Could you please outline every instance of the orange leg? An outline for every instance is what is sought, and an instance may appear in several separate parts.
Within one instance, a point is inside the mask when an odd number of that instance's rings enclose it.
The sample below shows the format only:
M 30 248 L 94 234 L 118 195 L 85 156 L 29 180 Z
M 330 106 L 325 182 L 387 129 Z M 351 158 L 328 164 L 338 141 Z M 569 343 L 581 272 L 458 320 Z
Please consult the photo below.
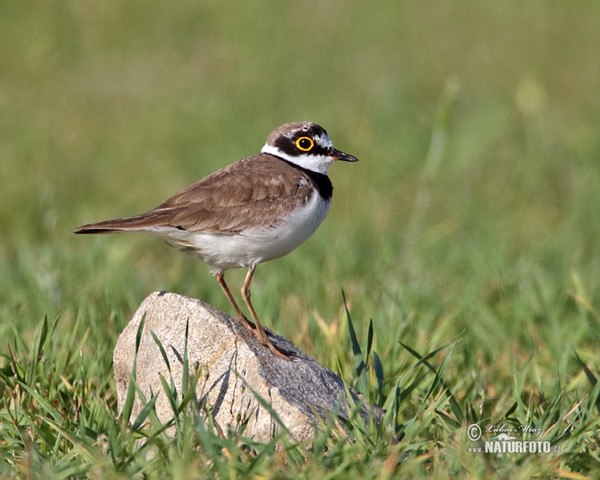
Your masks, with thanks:
M 219 272 L 215 274 L 215 277 L 234 309 L 236 313 L 239 322 L 247 329 L 254 332 L 255 325 L 246 318 L 239 308 L 224 279 L 224 272 Z
M 259 342 L 268 348 L 273 353 L 283 359 L 290 361 L 289 354 L 280 350 L 272 344 L 262 326 L 262 325 L 250 300 L 251 293 L 250 292 L 250 285 L 256 266 L 255 264 L 250 265 L 241 290 L 242 297 L 251 314 L 253 320 L 256 328 L 254 334 Z

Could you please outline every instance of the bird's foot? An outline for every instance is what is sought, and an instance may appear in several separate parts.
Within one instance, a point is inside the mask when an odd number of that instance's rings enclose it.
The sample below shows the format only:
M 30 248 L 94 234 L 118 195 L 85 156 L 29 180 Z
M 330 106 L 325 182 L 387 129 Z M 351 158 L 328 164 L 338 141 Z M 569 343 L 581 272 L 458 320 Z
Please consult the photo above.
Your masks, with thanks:
M 267 348 L 275 355 L 282 359 L 288 361 L 292 361 L 291 356 L 293 352 L 285 350 L 285 349 L 275 346 L 267 336 L 265 331 L 261 328 L 257 328 L 257 325 L 242 315 L 241 318 L 238 315 L 237 319 L 243 327 L 252 333 L 259 343 Z
M 275 355 L 284 360 L 288 361 L 292 361 L 291 355 L 292 357 L 293 352 L 285 350 L 285 349 L 275 346 L 270 340 L 267 340 L 267 344 L 265 346 Z
M 238 322 L 245 328 L 254 334 L 256 327 L 255 323 L 246 318 L 243 314 L 240 318 L 239 314 L 237 317 Z

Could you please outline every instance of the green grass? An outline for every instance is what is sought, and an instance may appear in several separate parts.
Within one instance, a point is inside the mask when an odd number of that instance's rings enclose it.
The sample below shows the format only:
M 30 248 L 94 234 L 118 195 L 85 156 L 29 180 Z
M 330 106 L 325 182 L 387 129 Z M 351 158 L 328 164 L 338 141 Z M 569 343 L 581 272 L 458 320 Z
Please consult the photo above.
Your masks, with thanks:
M 554 2 L 391 2 L 375 7 L 367 2 L 255 2 L 251 4 L 128 2 L 34 1 L 2 2 L 0 18 L 0 324 L 0 478 L 380 478 L 586 478 L 595 476 L 599 458 L 600 292 L 600 68 L 598 57 L 600 4 L 590 0 L 571 5 Z M 82 239 L 71 234 L 76 225 L 146 211 L 189 183 L 260 148 L 269 132 L 283 122 L 308 119 L 325 125 L 337 147 L 359 157 L 359 164 L 333 166 L 334 203 L 327 221 L 311 239 L 286 258 L 259 266 L 253 282 L 253 301 L 264 323 L 287 337 L 387 410 L 380 427 L 350 420 L 347 436 L 324 427 L 311 449 L 282 435 L 285 452 L 249 441 L 241 431 L 222 439 L 207 423 L 185 411 L 177 415 L 175 438 L 168 437 L 151 413 L 132 425 L 118 415 L 111 361 L 116 338 L 146 294 L 163 289 L 199 298 L 229 312 L 226 300 L 205 267 L 152 239 L 133 235 Z M 547 454 L 474 454 L 466 430 L 471 425 L 535 425 L 559 452 Z M 230 285 L 240 285 L 244 272 L 230 272 Z M 342 289 L 355 333 L 351 335 Z

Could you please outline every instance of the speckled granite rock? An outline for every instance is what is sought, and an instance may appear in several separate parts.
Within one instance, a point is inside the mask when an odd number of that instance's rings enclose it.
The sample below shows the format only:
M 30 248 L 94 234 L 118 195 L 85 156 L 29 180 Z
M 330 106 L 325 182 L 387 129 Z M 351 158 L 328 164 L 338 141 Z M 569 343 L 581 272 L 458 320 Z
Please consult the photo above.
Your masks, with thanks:
M 145 323 L 137 356 L 137 383 L 147 399 L 154 393 L 161 392 L 155 405 L 159 420 L 166 422 L 173 416 L 171 407 L 161 386 L 159 373 L 168 380 L 172 375 L 177 391 L 181 391 L 186 322 L 189 321 L 188 346 L 188 358 L 191 369 L 196 365 L 205 370 L 196 388 L 197 398 L 202 400 L 205 408 L 212 413 L 214 424 L 224 432 L 248 420 L 244 435 L 261 442 L 267 442 L 280 432 L 280 426 L 257 399 L 257 395 L 268 402 L 297 442 L 312 438 L 314 425 L 319 422 L 318 415 L 327 416 L 330 411 L 337 409 L 342 417 L 347 417 L 346 392 L 342 379 L 299 350 L 285 338 L 269 333 L 275 345 L 293 353 L 293 361 L 286 361 L 277 357 L 257 342 L 252 334 L 238 324 L 235 319 L 198 300 L 170 293 L 155 293 L 146 298 L 120 336 L 114 351 L 114 373 L 117 385 L 119 410 L 123 407 L 134 362 L 136 337 L 141 320 L 145 314 Z M 171 369 L 170 373 L 158 347 L 149 332 L 154 332 L 167 354 Z M 136 398 L 132 418 L 143 408 L 140 400 Z M 369 409 L 363 408 L 361 415 L 366 421 L 369 416 Z M 358 398 L 353 392 L 354 401 L 358 403 Z

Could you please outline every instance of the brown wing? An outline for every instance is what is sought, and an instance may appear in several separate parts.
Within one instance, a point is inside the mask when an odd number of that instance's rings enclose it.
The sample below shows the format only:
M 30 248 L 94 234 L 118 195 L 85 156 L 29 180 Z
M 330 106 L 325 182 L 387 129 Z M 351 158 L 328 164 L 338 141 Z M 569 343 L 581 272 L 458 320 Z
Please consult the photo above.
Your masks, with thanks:
M 310 198 L 312 191 L 311 178 L 301 170 L 271 155 L 258 154 L 239 161 L 220 170 L 185 188 L 159 206 L 141 215 L 85 225 L 76 229 L 75 233 L 109 233 L 121 231 L 149 230 L 155 227 L 169 227 L 192 231 L 202 231 L 216 233 L 236 233 L 257 225 L 269 225 L 276 224 L 279 218 Z

